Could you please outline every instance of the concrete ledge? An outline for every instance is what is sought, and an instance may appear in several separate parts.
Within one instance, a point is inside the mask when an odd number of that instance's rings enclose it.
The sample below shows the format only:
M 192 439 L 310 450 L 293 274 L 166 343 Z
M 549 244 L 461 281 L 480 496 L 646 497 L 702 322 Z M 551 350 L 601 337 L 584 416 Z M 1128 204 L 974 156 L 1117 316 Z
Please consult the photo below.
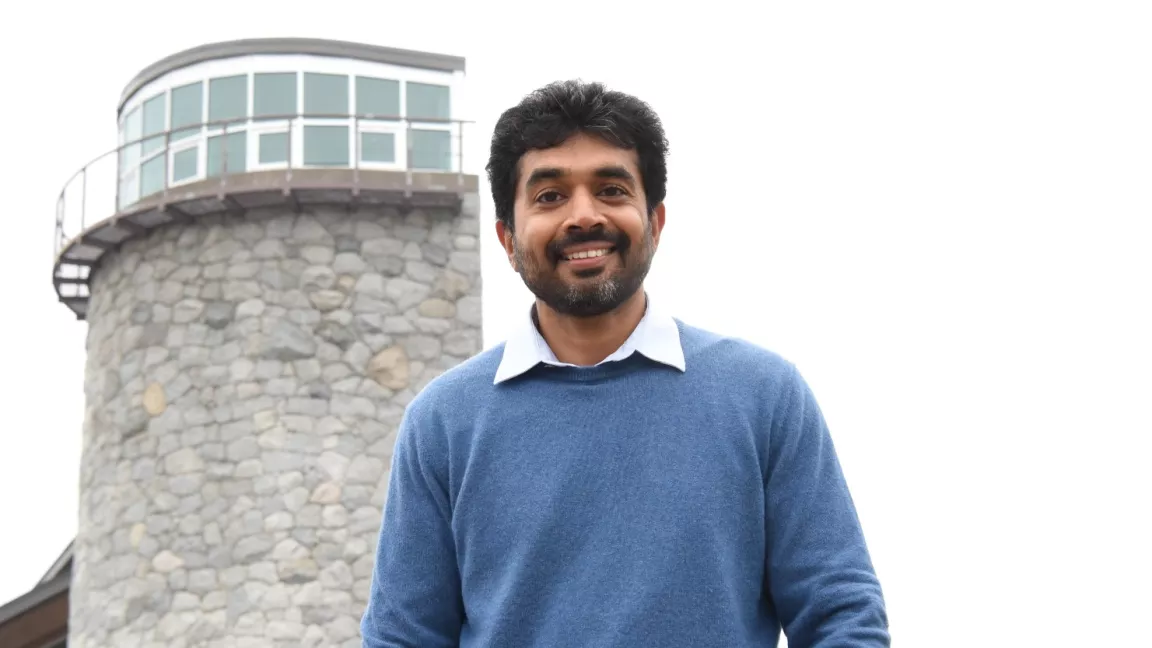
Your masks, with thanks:
M 343 168 L 323 169 L 312 168 L 259 171 L 212 178 L 176 187 L 145 197 L 126 210 L 91 225 L 63 246 L 54 262 L 53 280 L 58 297 L 82 320 L 86 318 L 89 277 L 106 253 L 114 250 L 126 241 L 166 225 L 207 215 L 223 213 L 241 213 L 249 209 L 284 205 L 296 210 L 309 205 L 340 205 L 349 208 L 391 206 L 404 210 L 416 208 L 439 208 L 470 215 L 479 209 L 479 178 L 474 175 L 447 173 L 388 171 Z

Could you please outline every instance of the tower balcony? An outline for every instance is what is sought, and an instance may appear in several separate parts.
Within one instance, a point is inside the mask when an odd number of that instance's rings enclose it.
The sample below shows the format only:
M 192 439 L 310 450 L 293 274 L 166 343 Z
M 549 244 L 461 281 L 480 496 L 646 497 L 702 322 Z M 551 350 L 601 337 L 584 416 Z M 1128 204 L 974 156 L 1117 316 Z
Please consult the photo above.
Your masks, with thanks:
M 344 206 L 351 210 L 367 206 L 393 206 L 402 212 L 415 208 L 477 209 L 478 176 L 463 173 L 464 135 L 469 122 L 455 119 L 372 114 L 323 113 L 299 111 L 193 123 L 137 137 L 94 159 L 74 174 L 61 190 L 56 207 L 53 282 L 59 298 L 81 321 L 86 318 L 89 297 L 88 280 L 105 255 L 125 241 L 164 226 L 212 214 L 241 214 L 248 209 L 281 206 L 296 210 L 315 205 Z

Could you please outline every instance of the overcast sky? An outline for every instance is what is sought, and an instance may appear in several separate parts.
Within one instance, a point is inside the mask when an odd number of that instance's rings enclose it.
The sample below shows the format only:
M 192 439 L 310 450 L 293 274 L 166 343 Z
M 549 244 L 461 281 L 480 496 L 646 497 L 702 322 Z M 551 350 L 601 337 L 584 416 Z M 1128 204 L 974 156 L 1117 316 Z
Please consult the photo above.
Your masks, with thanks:
M 748 338 L 794 360 L 811 383 L 832 428 L 888 600 L 895 635 L 902 646 L 1096 646 L 1147 636 L 1150 524 L 1148 461 L 1152 428 L 1152 38 L 1148 3 L 1019 1 L 790 3 L 755 13 L 713 1 L 670 13 L 666 3 L 516 3 L 453 3 L 307 2 L 205 1 L 162 10 L 156 2 L 32 3 L 2 21 L 4 252 L 0 257 L 6 419 L 0 441 L 0 604 L 31 588 L 75 533 L 83 397 L 85 325 L 55 300 L 50 277 L 55 199 L 70 174 L 116 144 L 115 108 L 124 85 L 139 69 L 175 51 L 212 41 L 271 36 L 324 37 L 466 56 L 473 135 L 469 170 L 480 174 L 492 125 L 499 112 L 542 83 L 571 76 L 600 80 L 648 100 L 664 118 L 671 144 L 667 227 L 649 285 L 652 296 L 689 323 Z M 529 301 L 495 244 L 490 196 L 483 194 L 485 343 L 499 342 Z

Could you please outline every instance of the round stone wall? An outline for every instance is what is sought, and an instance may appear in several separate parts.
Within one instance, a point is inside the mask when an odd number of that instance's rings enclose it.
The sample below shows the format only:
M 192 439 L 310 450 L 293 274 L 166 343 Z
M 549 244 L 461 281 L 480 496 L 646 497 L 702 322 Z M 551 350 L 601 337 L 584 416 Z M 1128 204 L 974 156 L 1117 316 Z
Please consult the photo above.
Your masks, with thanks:
M 406 405 L 429 380 L 481 349 L 480 265 L 476 215 L 427 210 L 401 215 L 390 209 L 352 213 L 337 210 L 271 211 L 203 218 L 161 229 L 108 255 L 91 284 L 79 521 L 74 553 L 69 645 L 78 648 L 305 646 L 360 646 L 358 624 L 366 602 L 396 429 Z

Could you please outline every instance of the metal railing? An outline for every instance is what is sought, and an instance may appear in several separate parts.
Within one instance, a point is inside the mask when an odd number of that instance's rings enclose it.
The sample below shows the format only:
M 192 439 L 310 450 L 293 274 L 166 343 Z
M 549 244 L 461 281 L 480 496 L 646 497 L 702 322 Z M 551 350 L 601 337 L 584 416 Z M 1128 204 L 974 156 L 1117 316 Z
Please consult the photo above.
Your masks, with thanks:
M 413 172 L 455 174 L 463 185 L 464 128 L 470 121 L 366 114 L 324 114 L 300 113 L 258 116 L 181 125 L 173 129 L 140 137 L 98 156 L 70 177 L 57 199 L 54 244 L 54 259 L 92 224 L 135 211 L 141 200 L 167 202 L 168 196 L 188 185 L 216 182 L 221 196 L 228 190 L 228 177 L 250 172 L 285 172 L 286 187 L 294 169 L 351 169 L 356 184 L 361 170 L 406 172 L 409 186 Z

